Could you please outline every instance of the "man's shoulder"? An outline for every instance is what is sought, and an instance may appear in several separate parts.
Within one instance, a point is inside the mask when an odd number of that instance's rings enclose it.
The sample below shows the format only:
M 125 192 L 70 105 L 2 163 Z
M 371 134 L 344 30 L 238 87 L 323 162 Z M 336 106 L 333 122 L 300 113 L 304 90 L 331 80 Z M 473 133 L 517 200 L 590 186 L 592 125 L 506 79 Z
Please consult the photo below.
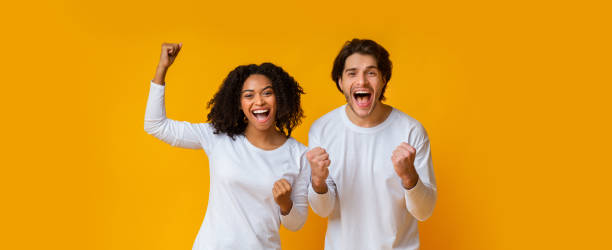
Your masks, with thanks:
M 395 116 L 396 117 L 394 122 L 395 126 L 397 126 L 408 130 L 412 132 L 415 132 L 421 134 L 426 134 L 426 132 L 424 126 L 417 120 L 411 116 L 404 112 L 394 107 L 391 108 L 393 108 L 393 112 Z
M 417 120 L 411 116 L 404 112 L 392 106 L 393 110 L 392 112 L 395 113 L 396 116 L 399 122 L 404 123 L 410 125 L 417 126 L 421 126 L 421 123 Z
M 310 128 L 311 132 L 312 130 L 321 129 L 325 127 L 329 125 L 328 124 L 332 123 L 332 124 L 340 121 L 341 117 L 339 112 L 342 112 L 344 105 L 341 106 L 337 108 L 336 108 L 325 114 L 313 122 L 313 123 Z

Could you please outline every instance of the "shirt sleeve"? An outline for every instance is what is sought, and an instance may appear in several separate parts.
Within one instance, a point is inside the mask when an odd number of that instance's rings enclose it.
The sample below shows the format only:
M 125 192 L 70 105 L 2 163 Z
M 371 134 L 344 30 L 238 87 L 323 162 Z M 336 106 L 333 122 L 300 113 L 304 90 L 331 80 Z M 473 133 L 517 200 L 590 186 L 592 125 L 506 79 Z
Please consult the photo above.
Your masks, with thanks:
M 308 214 L 308 191 L 307 191 L 310 178 L 310 168 L 307 160 L 305 154 L 306 150 L 300 157 L 300 171 L 297 178 L 294 183 L 292 187 L 291 200 L 292 198 L 293 205 L 288 215 L 281 215 L 281 222 L 284 226 L 286 228 L 292 231 L 296 231 L 300 229 L 304 224 L 307 218 Z
M 433 212 L 437 198 L 437 190 L 432 161 L 429 141 L 425 135 L 425 139 L 422 141 L 421 145 L 416 148 L 417 151 L 414 164 L 419 177 L 417 184 L 412 188 L 405 191 L 406 206 L 409 212 L 419 221 L 423 221 L 429 218 Z
M 334 209 L 336 204 L 337 196 L 336 186 L 332 179 L 329 176 L 326 181 L 328 188 L 328 192 L 323 194 L 318 193 L 313 189 L 311 184 L 309 185 L 308 194 L 308 199 L 313 211 L 318 215 L 322 217 L 328 217 L 332 213 Z
M 313 211 L 318 215 L 322 217 L 328 217 L 333 211 L 335 207 L 337 198 L 337 192 L 335 183 L 331 177 L 331 175 L 329 175 L 326 180 L 326 182 L 328 189 L 328 193 L 321 194 L 317 193 L 312 187 L 312 184 L 309 178 L 308 200 Z M 311 133 L 309 133 L 309 149 L 320 146 L 320 143 L 317 137 L 312 134 L 313 129 L 311 127 Z
M 149 134 L 173 146 L 184 148 L 196 149 L 207 148 L 213 138 L 212 127 L 205 123 L 194 124 L 187 122 L 171 120 L 166 117 L 165 104 L 165 86 L 151 82 L 150 90 L 147 103 L 144 122 L 144 130 Z

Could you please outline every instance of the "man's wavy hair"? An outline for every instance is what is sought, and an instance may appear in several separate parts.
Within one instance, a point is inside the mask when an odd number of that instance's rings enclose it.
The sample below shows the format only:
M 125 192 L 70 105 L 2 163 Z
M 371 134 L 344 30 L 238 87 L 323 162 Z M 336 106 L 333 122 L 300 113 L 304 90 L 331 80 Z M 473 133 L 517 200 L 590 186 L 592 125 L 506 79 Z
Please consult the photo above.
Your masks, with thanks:
M 208 103 L 207 108 L 212 108 L 207 118 L 214 128 L 214 134 L 224 133 L 234 139 L 236 135 L 243 134 L 247 126 L 248 121 L 241 109 L 241 92 L 245 81 L 250 75 L 259 74 L 266 76 L 271 81 L 276 99 L 276 109 L 275 126 L 284 136 L 289 137 L 294 128 L 301 123 L 301 120 L 304 116 L 300 101 L 300 96 L 305 93 L 296 80 L 280 67 L 270 63 L 263 63 L 259 65 L 253 64 L 239 66 L 230 72 L 223 82 L 218 91 Z
M 342 93 L 342 89 L 340 88 L 339 81 L 342 77 L 346 59 L 353 54 L 356 53 L 373 56 L 377 62 L 377 66 L 381 73 L 384 81 L 384 85 L 381 91 L 380 101 L 385 99 L 384 93 L 392 73 L 392 63 L 389 58 L 389 54 L 386 49 L 374 41 L 367 39 L 359 39 L 355 38 L 350 41 L 345 42 L 342 48 L 336 57 L 334 61 L 331 77 L 336 84 L 337 89 Z

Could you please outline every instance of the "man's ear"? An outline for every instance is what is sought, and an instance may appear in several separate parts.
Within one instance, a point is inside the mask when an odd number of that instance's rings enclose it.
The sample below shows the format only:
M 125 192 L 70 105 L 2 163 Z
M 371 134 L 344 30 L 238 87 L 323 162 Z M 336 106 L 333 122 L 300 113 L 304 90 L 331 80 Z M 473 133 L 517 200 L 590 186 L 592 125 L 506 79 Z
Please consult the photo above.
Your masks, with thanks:
M 339 77 L 338 80 L 338 85 L 341 91 L 344 93 L 343 89 L 342 88 L 342 77 Z

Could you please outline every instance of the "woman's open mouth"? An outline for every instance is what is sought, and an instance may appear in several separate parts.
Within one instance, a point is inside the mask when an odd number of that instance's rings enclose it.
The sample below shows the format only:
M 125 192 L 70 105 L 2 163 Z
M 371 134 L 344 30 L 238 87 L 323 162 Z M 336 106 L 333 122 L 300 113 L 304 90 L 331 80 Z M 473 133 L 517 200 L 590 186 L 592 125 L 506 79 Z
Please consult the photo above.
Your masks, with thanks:
M 266 122 L 270 117 L 270 109 L 256 109 L 258 110 L 253 110 L 252 113 L 255 118 L 258 122 Z

